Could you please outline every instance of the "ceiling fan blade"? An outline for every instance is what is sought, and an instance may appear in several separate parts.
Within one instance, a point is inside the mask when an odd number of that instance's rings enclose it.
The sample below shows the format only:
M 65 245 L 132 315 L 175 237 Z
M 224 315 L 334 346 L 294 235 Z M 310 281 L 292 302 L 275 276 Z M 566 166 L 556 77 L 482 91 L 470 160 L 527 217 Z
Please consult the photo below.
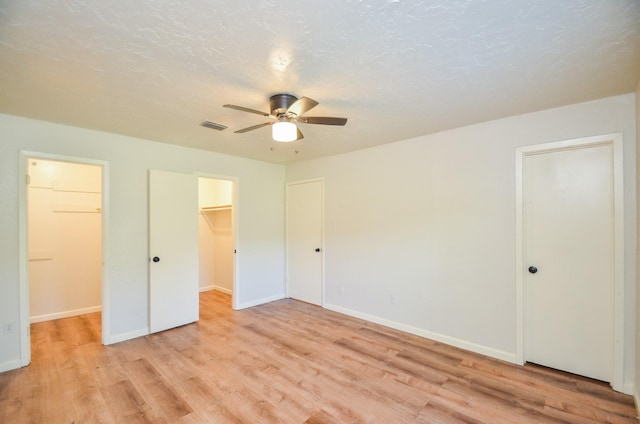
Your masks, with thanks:
M 298 122 L 311 124 L 334 125 L 344 126 L 347 122 L 347 118 L 329 117 L 301 117 L 297 118 Z
M 252 113 L 257 114 L 264 116 L 270 116 L 269 114 L 264 112 L 253 109 L 235 105 L 229 104 L 224 104 L 223 107 L 232 109 L 240 111 Z
M 252 126 L 235 131 L 233 132 L 236 133 L 243 133 L 257 129 L 272 124 L 271 122 L 265 122 L 267 123 L 263 123 Z
M 297 137 L 295 141 L 297 141 L 303 139 L 304 137 L 302 133 L 298 127 L 297 129 Z
M 296 101 L 287 109 L 287 113 L 292 113 L 299 117 L 306 112 L 310 110 L 319 104 L 318 102 L 312 99 L 306 97 L 302 97 Z

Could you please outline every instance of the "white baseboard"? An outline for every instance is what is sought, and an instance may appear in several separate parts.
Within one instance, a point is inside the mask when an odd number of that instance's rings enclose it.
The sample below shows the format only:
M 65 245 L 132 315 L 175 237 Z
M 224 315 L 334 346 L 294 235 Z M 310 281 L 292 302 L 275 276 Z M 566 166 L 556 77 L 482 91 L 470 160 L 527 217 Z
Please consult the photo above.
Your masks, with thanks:
M 199 292 L 202 292 L 214 290 L 215 286 L 213 285 L 210 285 L 206 286 L 200 286 L 199 288 Z
M 202 292 L 214 290 L 219 291 L 226 294 L 232 295 L 232 290 L 227 288 L 215 285 L 210 285 L 206 286 L 200 286 L 198 291 Z
M 480 354 L 512 363 L 517 363 L 517 359 L 515 353 L 506 352 L 452 337 L 433 332 L 401 323 L 345 308 L 340 306 L 329 304 L 323 304 L 324 308 L 350 316 L 368 321 L 408 333 L 440 342 L 449 345 Z
M 22 367 L 20 358 L 1 363 L 0 364 L 0 373 L 3 372 L 14 370 Z
M 283 299 L 286 297 L 284 293 L 281 294 L 251 301 L 242 303 L 237 305 L 238 306 L 233 309 L 238 310 L 245 309 L 247 308 L 264 304 Z
M 230 289 L 218 286 L 213 286 L 213 290 L 214 290 L 230 295 L 232 295 L 232 290 Z
M 149 335 L 149 328 L 143 328 L 143 329 L 111 336 L 108 344 L 113 344 L 143 336 Z
M 70 317 L 85 314 L 97 312 L 101 311 L 102 309 L 100 305 L 97 306 L 60 312 L 56 313 L 34 316 L 30 317 L 30 324 L 41 322 L 58 319 Z

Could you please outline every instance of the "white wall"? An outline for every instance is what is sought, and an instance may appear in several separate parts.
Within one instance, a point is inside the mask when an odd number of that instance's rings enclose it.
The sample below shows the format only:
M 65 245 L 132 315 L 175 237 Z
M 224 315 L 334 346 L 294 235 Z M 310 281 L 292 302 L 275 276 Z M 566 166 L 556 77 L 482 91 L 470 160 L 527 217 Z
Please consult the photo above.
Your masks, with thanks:
M 200 211 L 199 216 L 199 287 L 200 291 L 212 290 L 214 283 L 214 268 L 213 264 L 214 250 L 214 241 L 212 225 L 208 216 L 211 212 L 206 212 Z
M 215 289 L 231 294 L 233 287 L 233 249 L 232 216 L 232 211 L 228 209 L 208 213 L 211 219 L 213 234 L 213 285 Z
M 109 163 L 109 197 L 110 209 L 107 256 L 110 273 L 108 281 L 109 302 L 111 307 L 110 340 L 119 340 L 144 333 L 148 324 L 148 294 L 147 191 L 148 169 L 156 169 L 189 173 L 197 172 L 238 177 L 238 225 L 239 237 L 237 263 L 238 292 L 234 294 L 241 308 L 284 296 L 284 183 L 285 171 L 283 166 L 112 134 L 88 130 L 0 114 L 0 234 L 0 324 L 19 323 L 19 303 L 18 184 L 25 180 L 18 175 L 20 150 L 24 150 L 102 160 Z M 18 330 L 6 334 L 0 330 L 0 370 L 8 369 L 18 363 L 20 342 Z
M 29 228 L 28 237 L 30 306 L 31 322 L 38 322 L 86 313 L 99 311 L 101 307 L 102 270 L 101 237 L 102 216 L 101 211 L 102 167 L 36 159 L 30 159 L 28 168 L 30 183 L 28 189 Z
M 232 203 L 232 197 L 233 183 L 229 180 L 223 180 L 211 178 L 205 178 L 203 177 L 198 179 L 199 189 L 199 204 L 200 208 L 207 207 L 211 207 L 230 206 Z
M 492 121 L 347 154 L 287 166 L 287 182 L 322 177 L 325 181 L 325 306 L 337 310 L 415 332 L 508 360 L 515 360 L 516 329 L 515 306 L 515 148 L 521 146 L 622 131 L 624 138 L 626 269 L 625 383 L 630 384 L 634 379 L 635 325 L 635 238 L 636 231 L 635 130 L 634 94 L 629 94 L 576 105 Z

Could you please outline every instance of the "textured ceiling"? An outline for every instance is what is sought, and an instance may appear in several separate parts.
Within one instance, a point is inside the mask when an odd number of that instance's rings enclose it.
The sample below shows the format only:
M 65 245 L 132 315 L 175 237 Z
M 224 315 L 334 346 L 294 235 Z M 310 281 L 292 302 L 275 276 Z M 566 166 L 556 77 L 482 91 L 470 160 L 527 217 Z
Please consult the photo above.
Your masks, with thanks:
M 280 163 L 285 163 L 350 151 L 492 119 L 634 91 L 640 77 L 640 2 L 636 0 L 370 0 L 304 0 L 289 2 L 270 0 L 108 0 L 0 0 L 0 112 Z M 237 135 L 233 131 L 265 121 L 263 117 L 220 107 L 228 102 L 268 112 L 268 98 L 278 92 L 310 97 L 321 103 L 307 115 L 349 117 L 346 127 L 299 124 L 305 140 L 286 144 L 272 142 L 268 127 Z M 229 126 L 220 132 L 198 126 L 205 119 Z

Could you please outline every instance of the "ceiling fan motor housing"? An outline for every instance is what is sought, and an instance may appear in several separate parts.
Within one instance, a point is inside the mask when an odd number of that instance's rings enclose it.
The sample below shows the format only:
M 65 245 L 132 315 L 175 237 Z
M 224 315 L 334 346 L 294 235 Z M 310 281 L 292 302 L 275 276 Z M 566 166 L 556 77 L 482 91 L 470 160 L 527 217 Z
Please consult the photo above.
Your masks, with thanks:
M 286 114 L 290 106 L 298 100 L 298 98 L 292 95 L 288 94 L 277 94 L 270 97 L 270 107 L 271 115 L 276 117 L 280 117 Z

